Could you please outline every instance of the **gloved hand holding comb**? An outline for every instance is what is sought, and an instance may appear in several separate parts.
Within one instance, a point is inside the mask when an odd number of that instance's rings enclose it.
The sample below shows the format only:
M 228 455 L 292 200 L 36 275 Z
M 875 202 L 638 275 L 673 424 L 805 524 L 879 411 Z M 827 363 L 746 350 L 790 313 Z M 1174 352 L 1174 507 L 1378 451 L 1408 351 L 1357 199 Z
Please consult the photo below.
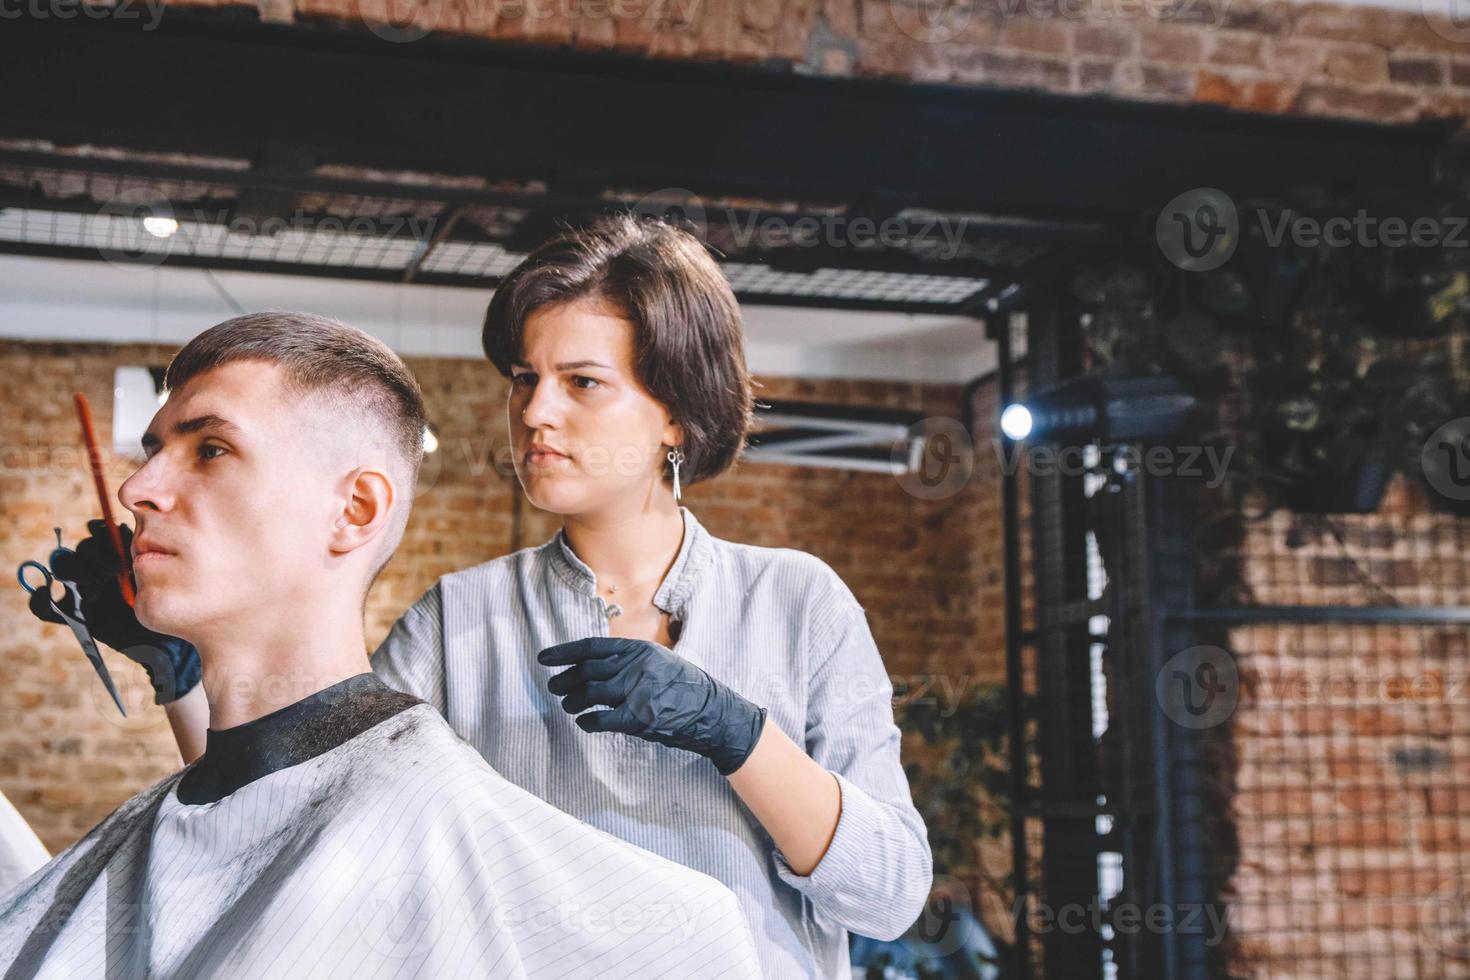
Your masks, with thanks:
M 200 681 L 201 671 L 197 650 L 185 640 L 153 631 L 140 624 L 131 606 L 124 599 L 117 576 L 123 561 L 114 548 L 104 519 L 88 521 L 89 536 L 79 541 L 73 554 L 63 552 L 55 558 L 52 571 L 61 579 L 74 582 L 81 598 L 81 612 L 93 637 L 144 667 L 154 688 L 156 704 L 167 704 L 187 694 Z M 52 607 L 44 589 L 31 595 L 29 606 L 32 613 L 45 622 L 63 623 Z M 124 550 L 131 549 L 132 530 L 126 525 L 119 525 Z

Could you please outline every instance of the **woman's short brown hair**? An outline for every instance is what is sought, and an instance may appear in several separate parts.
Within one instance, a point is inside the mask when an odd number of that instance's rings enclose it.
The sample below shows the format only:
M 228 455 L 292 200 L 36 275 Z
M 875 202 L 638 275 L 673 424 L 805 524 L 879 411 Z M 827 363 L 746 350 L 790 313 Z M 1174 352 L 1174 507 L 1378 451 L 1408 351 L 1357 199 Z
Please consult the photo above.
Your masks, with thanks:
M 691 484 L 717 475 L 732 466 L 744 448 L 752 419 L 752 383 L 745 363 L 742 316 L 726 277 L 697 238 L 661 220 L 621 214 L 600 219 L 583 229 L 570 229 L 543 243 L 510 272 L 495 291 L 486 315 L 482 338 L 484 352 L 503 376 L 510 377 L 512 365 L 520 359 L 526 318 L 541 308 L 581 299 L 601 300 L 615 307 L 634 325 L 634 365 L 638 380 L 684 430 L 681 484 Z

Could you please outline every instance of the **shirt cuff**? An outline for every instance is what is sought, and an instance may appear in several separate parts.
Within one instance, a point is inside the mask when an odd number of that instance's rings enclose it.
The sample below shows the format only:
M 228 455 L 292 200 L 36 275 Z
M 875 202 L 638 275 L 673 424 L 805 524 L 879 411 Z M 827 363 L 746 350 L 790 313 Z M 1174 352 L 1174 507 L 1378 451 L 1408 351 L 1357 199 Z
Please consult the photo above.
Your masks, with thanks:
M 824 855 L 808 876 L 796 875 L 778 847 L 773 853 L 779 878 L 815 900 L 834 896 L 861 883 L 863 879 L 864 855 L 870 852 L 871 844 L 881 827 L 881 809 L 878 803 L 840 774 L 832 771 L 840 789 L 840 814 L 833 838 Z

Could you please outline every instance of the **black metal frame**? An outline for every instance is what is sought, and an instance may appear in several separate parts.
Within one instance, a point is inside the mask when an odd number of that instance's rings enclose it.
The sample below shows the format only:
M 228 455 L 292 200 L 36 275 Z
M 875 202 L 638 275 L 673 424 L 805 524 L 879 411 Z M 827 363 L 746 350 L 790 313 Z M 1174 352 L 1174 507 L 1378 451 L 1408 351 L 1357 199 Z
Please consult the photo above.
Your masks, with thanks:
M 535 209 L 506 246 L 529 248 L 562 219 L 625 205 L 626 195 L 682 187 L 710 202 L 751 196 L 883 221 L 914 208 L 977 219 L 988 235 L 1052 246 L 1027 268 L 985 267 L 972 262 L 931 263 L 888 250 L 870 257 L 853 248 L 805 248 L 769 257 L 773 268 L 829 267 L 985 277 L 991 284 L 967 305 L 741 293 L 742 302 L 809 307 L 980 315 L 1018 301 L 1021 292 L 1108 241 L 1095 229 L 1158 205 L 1182 190 L 1207 184 L 1244 195 L 1306 180 L 1422 185 L 1451 126 L 1444 122 L 1395 127 L 1322 120 L 1280 119 L 1210 107 L 1180 107 L 870 79 L 821 78 L 792 71 L 655 60 L 614 52 L 562 51 L 435 36 L 395 45 L 351 24 L 261 24 L 242 11 L 169 10 L 153 32 L 122 18 L 67 20 L 28 15 L 8 21 L 0 37 L 0 78 L 9 99 L 0 137 L 243 159 L 252 165 L 244 172 L 151 164 L 141 169 L 160 179 L 209 176 L 249 188 L 253 208 L 285 192 L 313 190 L 379 195 L 396 193 L 440 202 L 439 229 L 454 229 L 456 208 L 474 204 Z M 374 181 L 326 180 L 310 173 L 320 163 L 542 183 L 546 192 L 458 191 Z M 375 279 L 392 277 L 356 269 L 249 265 L 256 270 Z M 416 266 L 406 272 L 416 282 L 484 288 L 494 280 L 428 274 Z M 87 251 L 11 244 L 0 252 L 85 258 Z M 168 262 L 210 268 L 243 267 L 228 260 L 174 256 Z M 80 164 L 76 157 L 9 152 L 9 160 Z M 139 165 L 87 157 L 87 168 L 138 173 Z
M 422 268 L 435 248 L 449 241 L 529 249 L 535 242 L 523 241 L 525 227 L 552 228 L 558 219 L 575 220 L 630 207 L 634 201 L 597 196 L 489 190 L 466 190 L 397 181 L 355 180 L 267 170 L 248 170 L 72 156 L 51 152 L 0 150 L 0 169 L 77 172 L 162 184 L 179 183 L 239 189 L 239 199 L 217 198 L 190 211 L 187 206 L 174 208 L 176 216 L 188 221 L 226 224 L 246 196 L 312 193 L 411 202 L 433 209 L 432 235 L 425 237 L 409 270 L 342 267 L 170 253 L 164 262 L 178 267 L 243 270 L 281 274 L 475 288 L 493 288 L 501 277 L 433 272 Z M 736 290 L 741 303 L 881 312 L 956 314 L 1017 286 L 1018 277 L 1031 275 L 1028 269 L 990 266 L 970 260 L 933 262 L 890 252 L 879 255 L 822 247 L 803 247 L 754 257 L 768 261 L 773 268 L 808 271 L 792 267 L 792 252 L 806 266 L 982 279 L 987 283 L 963 303 L 908 299 L 903 301 Z M 1101 235 L 1095 230 L 1068 226 L 1037 227 L 1001 220 L 985 227 L 985 235 L 1015 240 L 1045 242 L 1046 266 L 1092 248 Z M 521 209 L 529 215 L 510 238 L 494 239 L 457 222 L 464 208 L 477 206 Z M 0 209 L 14 207 L 88 215 L 98 212 L 98 203 L 87 198 L 59 199 L 0 186 Z M 0 241 L 0 253 L 91 260 L 103 258 L 95 248 Z M 731 208 L 728 217 L 735 221 L 761 220 L 770 213 L 748 208 Z M 157 264 L 154 257 L 109 254 L 108 260 Z M 781 216 L 790 223 L 814 214 L 787 210 Z
M 1123 856 L 1123 890 L 1115 901 L 1180 910 L 1221 905 L 1219 872 L 1208 859 L 1216 846 L 1208 782 L 1212 733 L 1194 732 L 1167 719 L 1153 684 L 1169 655 L 1200 643 L 1203 631 L 1244 624 L 1470 624 L 1470 608 L 1311 606 L 1196 608 L 1193 592 L 1194 487 L 1183 478 L 1108 473 L 1113 498 L 1098 504 L 1113 527 L 1112 540 L 1099 542 L 1109 577 L 1105 602 L 1088 599 L 1076 577 L 1087 561 L 1078 506 L 1080 477 L 1030 476 L 1032 551 L 1022 554 L 1017 465 L 1002 470 L 1002 493 L 1007 675 L 1013 714 L 1010 727 L 1012 856 L 1020 900 L 1012 975 L 1027 978 L 1043 974 L 1081 980 L 1102 976 L 1101 950 L 1109 948 L 1119 976 L 1195 980 L 1223 975 L 1225 951 L 1207 944 L 1202 933 L 1179 930 L 1104 938 L 1096 934 L 1031 936 L 1026 911 L 1038 900 L 1054 907 L 1096 896 L 1098 853 L 1114 850 Z M 1080 369 L 1074 353 L 1083 328 L 1056 288 L 1036 289 L 1021 299 L 1029 327 L 1025 374 L 1030 389 L 1064 379 Z M 1073 695 L 1089 683 L 1088 644 L 1106 642 L 1111 736 L 1097 747 L 1086 738 L 1092 708 Z M 988 328 L 999 347 L 998 381 L 1002 406 L 1016 400 L 1018 380 L 1008 316 L 995 315 Z M 1035 627 L 1029 629 L 1022 615 L 1023 570 L 1028 565 L 1035 575 Z M 1042 835 L 1039 882 L 1026 832 L 1040 824 Z M 1091 615 L 1108 616 L 1106 637 L 1096 637 L 1082 628 Z M 1111 819 L 1112 830 L 1088 839 L 1084 826 L 1100 815 Z M 1002 436 L 1003 456 L 1011 460 L 1018 446 Z M 1036 697 L 1025 693 L 1030 679 L 1036 680 Z
M 1111 901 L 1140 909 L 1158 905 L 1177 910 L 1217 902 L 1190 861 L 1208 852 L 1198 811 L 1199 746 L 1170 727 L 1156 700 L 1153 683 L 1168 650 L 1182 650 L 1182 623 L 1193 614 L 1191 538 L 1194 490 L 1185 480 L 1112 470 L 1110 447 L 1100 446 L 1097 472 L 1108 476 L 1104 487 L 1087 498 L 1077 475 L 1030 475 L 1036 627 L 1027 631 L 1021 615 L 1017 467 L 1006 468 L 1003 484 L 1008 679 L 1015 711 L 1011 720 L 1013 858 L 1023 910 L 1040 900 L 1053 910 L 1100 904 L 1099 857 L 1106 851 L 1122 855 L 1122 891 Z M 1055 928 L 1035 942 L 1024 910 L 1017 918 L 1013 976 L 1035 977 L 1034 954 L 1040 951 L 1045 975 L 1080 980 L 1103 977 L 1103 950 L 1107 949 L 1121 977 L 1202 978 L 1213 975 L 1212 952 L 1187 933 L 1116 932 L 1109 941 L 1099 931 L 1066 932 Z M 1039 315 L 1035 305 L 1028 310 L 1028 381 L 1033 389 L 1078 373 L 1079 320 L 1063 305 L 1052 301 Z M 1109 731 L 1102 744 L 1094 743 L 1091 668 L 1087 650 L 1102 642 L 1109 695 Z M 1108 582 L 1102 599 L 1089 598 L 1085 584 L 1087 532 L 1096 532 Z M 1032 883 L 1025 834 L 1031 821 L 1039 821 L 1043 834 L 1040 881 Z M 1035 651 L 1036 699 L 1023 697 L 1028 668 L 1022 651 L 1029 646 Z M 1013 396 L 1015 379 L 1002 344 L 1001 385 L 1003 403 Z M 1033 790 L 1028 734 L 1035 731 L 1039 785 Z M 1089 632 L 1089 619 L 1100 614 L 1109 619 L 1105 635 Z M 1095 829 L 1098 816 L 1112 821 L 1106 834 Z
M 1062 219 L 1104 219 L 1155 207 L 1189 187 L 1216 186 L 1247 195 L 1306 179 L 1415 186 L 1453 126 L 1449 121 L 1396 127 L 1315 119 L 1288 119 L 1202 106 L 1180 107 L 870 79 L 821 78 L 797 73 L 432 37 L 397 45 L 338 25 L 268 25 L 205 11 L 169 10 L 154 32 L 117 20 L 14 19 L 0 33 L 0 80 L 9 100 L 0 136 L 263 159 L 288 146 L 290 159 L 546 181 L 554 194 L 596 194 L 608 187 L 688 187 L 696 193 L 853 202 L 877 217 L 908 206 Z

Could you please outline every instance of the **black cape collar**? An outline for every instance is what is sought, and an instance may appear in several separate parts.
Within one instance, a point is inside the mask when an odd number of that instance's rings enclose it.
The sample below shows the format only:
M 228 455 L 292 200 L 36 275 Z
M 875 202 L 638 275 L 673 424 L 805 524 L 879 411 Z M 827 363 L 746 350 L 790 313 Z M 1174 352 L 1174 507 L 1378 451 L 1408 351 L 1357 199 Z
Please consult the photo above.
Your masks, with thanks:
M 222 731 L 208 730 L 205 754 L 184 771 L 177 788 L 179 802 L 190 805 L 214 803 L 263 776 L 303 763 L 332 749 L 406 709 L 422 702 L 418 698 L 390 689 L 370 671 L 346 679 L 294 703 L 246 723 Z

